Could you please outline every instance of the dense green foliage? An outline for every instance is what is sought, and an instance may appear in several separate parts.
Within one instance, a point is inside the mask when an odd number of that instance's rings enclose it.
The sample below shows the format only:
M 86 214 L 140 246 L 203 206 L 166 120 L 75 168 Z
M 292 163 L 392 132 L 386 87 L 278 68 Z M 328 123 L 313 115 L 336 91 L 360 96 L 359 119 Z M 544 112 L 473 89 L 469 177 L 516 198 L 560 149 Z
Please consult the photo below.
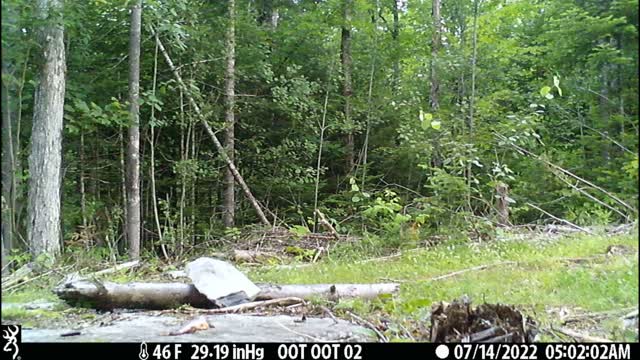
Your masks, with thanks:
M 398 1 L 398 32 L 394 32 L 393 0 L 355 0 L 352 23 L 353 92 L 351 120 L 343 117 L 340 60 L 341 1 L 238 0 L 236 6 L 236 163 L 257 199 L 288 227 L 313 229 L 315 178 L 319 172 L 319 207 L 333 220 L 340 233 L 377 234 L 396 245 L 453 230 L 482 234 L 494 228 L 496 185 L 508 184 L 512 224 L 532 223 L 549 217 L 526 204 L 530 203 L 578 225 L 629 221 L 638 214 L 609 195 L 637 209 L 638 165 L 638 0 L 447 0 L 442 3 L 443 40 L 437 59 L 431 59 L 431 1 Z M 141 93 L 143 248 L 160 254 L 150 187 L 151 127 L 154 131 L 156 193 L 159 205 L 158 219 L 169 254 L 179 254 L 185 247 L 237 233 L 239 229 L 224 229 L 220 218 L 224 165 L 157 48 L 151 31 L 155 28 L 214 130 L 224 129 L 223 105 L 226 2 L 189 0 L 145 0 L 143 14 Z M 128 124 L 127 91 L 128 5 L 127 1 L 67 1 L 64 15 L 67 73 L 63 166 L 63 232 L 66 246 L 96 244 L 106 251 L 124 248 L 123 155 Z M 17 160 L 16 233 L 24 237 L 28 145 L 37 70 L 32 2 L 12 0 L 2 2 L 2 81 L 8 95 L 2 105 L 12 113 Z M 253 209 L 239 191 L 236 216 L 238 228 L 258 222 Z M 343 134 L 355 132 L 356 168 L 346 169 Z M 429 106 L 431 63 L 439 76 L 440 107 L 435 112 Z M 608 191 L 609 196 L 548 164 L 554 164 Z M 326 121 L 321 166 L 316 168 L 323 117 Z M 477 58 L 473 66 L 474 9 L 477 5 Z M 513 143 L 540 157 L 536 158 L 515 150 Z M 269 20 L 277 13 L 277 27 Z M 152 83 L 157 62 L 157 84 Z

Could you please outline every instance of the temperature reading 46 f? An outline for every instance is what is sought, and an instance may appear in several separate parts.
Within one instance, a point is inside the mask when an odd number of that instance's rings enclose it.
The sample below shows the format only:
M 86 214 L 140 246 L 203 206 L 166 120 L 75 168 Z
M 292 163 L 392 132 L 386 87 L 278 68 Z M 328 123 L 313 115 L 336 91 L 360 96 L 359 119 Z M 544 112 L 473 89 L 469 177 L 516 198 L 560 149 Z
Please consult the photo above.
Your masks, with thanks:
M 182 344 L 175 344 L 171 345 L 156 345 L 151 355 L 156 359 L 160 360 L 179 359 L 182 351 L 181 348 Z

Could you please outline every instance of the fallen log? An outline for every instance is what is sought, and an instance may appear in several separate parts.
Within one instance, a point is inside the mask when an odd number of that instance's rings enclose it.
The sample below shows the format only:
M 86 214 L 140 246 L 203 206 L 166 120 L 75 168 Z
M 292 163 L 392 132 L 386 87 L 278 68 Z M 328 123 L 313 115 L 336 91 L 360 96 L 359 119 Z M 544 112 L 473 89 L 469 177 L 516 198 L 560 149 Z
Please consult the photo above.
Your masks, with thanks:
M 217 307 L 215 303 L 199 292 L 194 285 L 181 283 L 137 283 L 119 284 L 111 282 L 103 282 L 87 280 L 79 280 L 63 284 L 53 290 L 55 294 L 63 300 L 75 306 L 88 307 L 102 309 L 125 308 L 164 309 L 176 308 L 184 304 L 199 308 L 211 309 Z M 359 297 L 357 298 L 371 299 L 383 294 L 391 294 L 397 292 L 400 284 L 390 283 L 383 284 L 343 284 L 287 285 L 259 285 L 261 292 L 255 297 L 255 301 L 296 297 L 294 298 L 309 299 L 314 297 L 343 298 Z
M 66 283 L 54 289 L 57 296 L 75 306 L 103 309 L 124 308 L 153 309 L 161 309 L 174 308 L 185 304 L 201 308 L 210 308 L 215 307 L 214 303 L 198 291 L 194 285 L 179 283 L 133 283 L 121 284 L 110 282 L 103 282 L 87 280 L 80 280 Z
M 322 296 L 330 298 L 358 298 L 371 299 L 383 294 L 391 294 L 396 293 L 399 289 L 399 284 L 395 283 L 383 283 L 379 284 L 323 284 L 295 285 L 260 285 L 261 291 L 256 297 L 256 300 L 261 300 L 288 297 L 295 297 L 305 299 L 317 296 Z

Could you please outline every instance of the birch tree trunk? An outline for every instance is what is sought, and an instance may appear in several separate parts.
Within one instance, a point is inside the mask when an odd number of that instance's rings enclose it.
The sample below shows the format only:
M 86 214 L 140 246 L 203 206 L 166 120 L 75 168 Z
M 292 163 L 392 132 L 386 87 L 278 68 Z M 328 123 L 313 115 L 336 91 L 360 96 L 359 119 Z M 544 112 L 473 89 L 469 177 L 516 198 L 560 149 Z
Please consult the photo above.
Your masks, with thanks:
M 39 80 L 35 94 L 29 165 L 28 215 L 27 228 L 28 240 L 33 256 L 47 254 L 54 257 L 60 253 L 60 197 L 63 112 L 65 89 L 65 71 L 64 29 L 62 23 L 62 0 L 37 0 L 36 5 L 36 15 L 43 23 L 39 29 L 38 39 L 42 50 Z
M 226 37 L 226 47 L 227 57 L 225 79 L 225 150 L 230 160 L 235 163 L 235 157 L 234 153 L 235 143 L 235 133 L 234 129 L 235 125 L 235 25 L 235 0 L 228 0 L 228 12 L 229 20 Z M 229 228 L 235 226 L 235 180 L 231 169 L 227 168 L 225 172 L 224 180 L 223 203 L 223 222 L 225 227 Z
M 129 97 L 130 123 L 128 131 L 127 164 L 126 178 L 127 196 L 127 213 L 128 217 L 127 226 L 127 236 L 129 243 L 129 255 L 131 259 L 139 259 L 141 243 L 140 238 L 141 221 L 140 196 L 140 159 L 139 101 L 140 48 L 142 0 L 137 0 L 132 4 L 131 15 L 131 22 L 129 52 Z
M 13 144 L 13 117 L 9 84 L 3 82 L 2 87 L 2 180 L 1 210 L 2 242 L 2 266 L 3 270 L 6 262 L 5 256 L 8 255 L 13 247 L 13 235 L 14 231 L 13 227 L 15 212 L 14 204 L 12 200 L 14 196 L 15 159 L 15 154 Z M 8 65 L 3 60 L 2 69 L 3 79 L 9 72 Z
M 343 88 L 344 106 L 343 110 L 346 124 L 348 129 L 346 139 L 346 157 L 347 173 L 353 169 L 354 165 L 354 134 L 351 113 L 352 81 L 352 67 L 351 44 L 351 36 L 352 0 L 343 0 L 343 23 L 341 33 L 341 55 L 343 78 Z

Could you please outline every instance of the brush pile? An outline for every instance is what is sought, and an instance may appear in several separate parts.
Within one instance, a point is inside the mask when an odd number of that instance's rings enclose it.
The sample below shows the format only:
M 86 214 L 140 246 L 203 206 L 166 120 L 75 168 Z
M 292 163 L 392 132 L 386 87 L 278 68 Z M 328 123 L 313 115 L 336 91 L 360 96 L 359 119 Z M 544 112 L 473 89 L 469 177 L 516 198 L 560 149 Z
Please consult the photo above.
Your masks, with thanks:
M 500 304 L 482 304 L 476 307 L 472 306 L 468 299 L 464 298 L 449 303 L 441 302 L 433 305 L 431 317 L 430 342 L 492 342 L 525 343 L 533 342 L 537 333 L 536 322 L 527 317 L 513 306 Z

